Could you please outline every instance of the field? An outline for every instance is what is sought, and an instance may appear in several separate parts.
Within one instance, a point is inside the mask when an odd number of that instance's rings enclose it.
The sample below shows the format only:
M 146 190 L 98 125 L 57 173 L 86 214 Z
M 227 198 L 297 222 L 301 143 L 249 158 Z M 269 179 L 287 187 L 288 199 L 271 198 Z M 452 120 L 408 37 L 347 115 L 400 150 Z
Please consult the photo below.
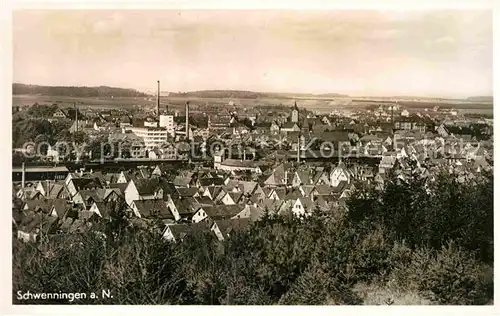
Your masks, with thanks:
M 292 106 L 294 101 L 297 101 L 299 107 L 322 113 L 328 113 L 336 109 L 358 109 L 379 104 L 387 104 L 394 103 L 396 99 L 382 98 L 364 99 L 358 98 L 354 100 L 352 98 L 340 97 L 335 98 L 321 97 L 309 98 L 298 96 L 294 99 L 289 97 L 277 98 L 257 98 L 253 99 L 237 98 L 211 98 L 189 97 L 162 97 L 161 102 L 162 106 L 168 105 L 174 108 L 181 108 L 187 100 L 194 105 L 216 104 L 220 105 L 232 103 L 246 107 L 251 107 L 259 105 L 279 105 Z M 101 98 L 84 98 L 61 96 L 21 95 L 13 95 L 12 100 L 13 106 L 28 106 L 35 103 L 42 104 L 57 104 L 63 107 L 73 106 L 75 102 L 80 107 L 88 106 L 95 108 L 131 108 L 135 106 L 146 107 L 154 107 L 156 103 L 156 97 L 144 98 L 139 97 Z M 436 104 L 443 108 L 454 108 L 459 109 L 462 113 L 492 115 L 493 113 L 493 104 L 488 102 L 464 102 L 445 100 L 447 101 L 427 99 L 424 101 L 411 101 L 403 100 L 398 103 L 407 108 L 414 109 L 433 108 Z

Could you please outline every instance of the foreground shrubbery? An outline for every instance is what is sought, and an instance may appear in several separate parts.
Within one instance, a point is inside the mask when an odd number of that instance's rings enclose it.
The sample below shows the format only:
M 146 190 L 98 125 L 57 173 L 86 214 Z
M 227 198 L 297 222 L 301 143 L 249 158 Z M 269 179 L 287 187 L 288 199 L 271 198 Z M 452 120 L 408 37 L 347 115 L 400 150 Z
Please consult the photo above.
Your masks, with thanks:
M 79 300 L 74 303 L 96 304 L 364 304 L 488 304 L 493 298 L 492 249 L 492 208 L 486 204 L 491 197 L 492 177 L 488 176 L 479 184 L 455 185 L 460 197 L 453 195 L 455 191 L 440 190 L 440 181 L 450 181 L 446 178 L 439 179 L 433 189 L 434 196 L 423 201 L 419 205 L 414 202 L 421 192 L 410 185 L 397 184 L 407 193 L 395 192 L 396 185 L 389 184 L 383 193 L 359 192 L 350 199 L 350 213 L 316 214 L 306 219 L 268 216 L 252 225 L 249 230 L 232 235 L 230 239 L 221 243 L 209 234 L 192 235 L 179 244 L 170 244 L 161 240 L 156 233 L 126 229 L 116 236 L 109 235 L 105 240 L 98 234 L 77 235 L 44 244 L 22 244 L 15 241 L 13 257 L 13 286 L 15 303 L 42 303 L 38 302 L 16 301 L 17 290 L 36 292 L 99 292 L 103 289 L 110 289 L 113 299 Z M 383 207 L 398 213 L 389 218 Z M 486 232 L 470 232 L 479 227 L 486 228 Z M 484 208 L 471 215 L 474 206 Z M 427 208 L 421 205 L 433 205 L 439 209 Z M 406 225 L 404 230 L 399 229 L 399 225 Z M 459 198 L 459 202 L 448 200 Z

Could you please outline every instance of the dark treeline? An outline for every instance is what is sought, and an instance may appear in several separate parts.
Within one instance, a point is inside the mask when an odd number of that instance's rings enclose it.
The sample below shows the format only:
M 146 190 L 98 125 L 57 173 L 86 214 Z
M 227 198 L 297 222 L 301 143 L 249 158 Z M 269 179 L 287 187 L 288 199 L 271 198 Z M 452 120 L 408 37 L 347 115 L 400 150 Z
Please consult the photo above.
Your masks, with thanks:
M 12 91 L 13 95 L 35 95 L 58 96 L 81 97 L 145 97 L 149 95 L 139 92 L 135 90 L 103 86 L 95 87 L 62 86 L 47 86 L 29 85 L 14 83 L 12 87 Z
M 297 97 L 301 98 L 305 98 L 310 97 L 310 98 L 321 97 L 348 97 L 348 95 L 333 93 L 320 94 L 298 93 L 283 93 L 261 92 L 244 91 L 236 90 L 204 90 L 200 91 L 180 92 L 175 93 L 171 92 L 168 97 L 188 97 L 211 98 L 227 98 L 246 99 L 269 98 L 273 98 L 292 99 Z
M 202 91 L 198 91 L 171 93 L 170 92 L 169 97 L 189 97 L 212 98 L 233 98 L 254 99 L 265 96 L 263 94 L 255 92 L 248 91 L 228 90 L 204 90 Z
M 44 292 L 97 292 L 110 288 L 113 299 L 97 300 L 85 299 L 73 302 L 77 304 L 260 304 L 491 304 L 493 297 L 493 176 L 490 172 L 466 183 L 459 183 L 448 175 L 439 176 L 432 184 L 425 185 L 418 179 L 410 179 L 407 184 L 392 176 L 382 192 L 366 189 L 355 192 L 348 202 L 348 210 L 322 213 L 318 212 L 307 218 L 267 215 L 248 229 L 231 235 L 229 239 L 219 243 L 211 234 L 194 234 L 175 244 L 163 241 L 155 230 L 141 230 L 131 227 L 124 218 L 94 227 L 94 231 L 104 232 L 107 237 L 92 232 L 82 235 L 62 236 L 41 244 L 27 244 L 14 241 L 13 254 L 13 303 L 34 303 L 17 300 L 17 291 Z M 48 300 L 42 303 L 68 303 Z

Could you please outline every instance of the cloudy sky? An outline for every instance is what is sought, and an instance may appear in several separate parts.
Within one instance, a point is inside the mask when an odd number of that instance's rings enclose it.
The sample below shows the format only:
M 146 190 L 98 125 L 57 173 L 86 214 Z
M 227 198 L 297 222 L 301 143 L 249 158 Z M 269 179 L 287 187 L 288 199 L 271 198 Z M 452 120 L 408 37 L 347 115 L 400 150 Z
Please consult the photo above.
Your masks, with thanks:
M 163 91 L 187 91 L 207 89 L 232 89 L 275 92 L 348 93 L 354 95 L 400 95 L 451 96 L 492 95 L 492 15 L 490 11 L 338 11 L 310 11 L 16 11 L 13 16 L 14 82 L 47 85 L 106 85 L 154 91 L 157 80 L 161 80 Z

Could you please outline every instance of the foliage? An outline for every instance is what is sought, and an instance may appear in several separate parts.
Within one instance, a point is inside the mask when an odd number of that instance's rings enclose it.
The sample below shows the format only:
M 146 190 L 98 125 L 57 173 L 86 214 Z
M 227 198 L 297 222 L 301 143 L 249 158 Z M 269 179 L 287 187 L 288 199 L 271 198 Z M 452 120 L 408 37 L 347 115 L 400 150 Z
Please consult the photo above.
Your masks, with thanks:
M 191 234 L 175 244 L 160 239 L 161 226 L 153 226 L 148 230 L 135 228 L 128 219 L 123 205 L 113 205 L 112 220 L 107 223 L 97 223 L 88 234 L 55 237 L 44 244 L 26 244 L 13 241 L 13 289 L 14 303 L 31 303 L 26 301 L 16 301 L 16 291 L 20 289 L 43 292 L 112 290 L 113 299 L 95 301 L 81 300 L 76 304 L 197 304 L 224 305 L 303 304 L 311 305 L 332 304 L 358 304 L 374 302 L 378 304 L 415 304 L 426 303 L 449 304 L 488 304 L 493 298 L 492 265 L 488 259 L 493 232 L 472 231 L 489 228 L 488 217 L 492 211 L 492 182 L 489 174 L 473 183 L 459 184 L 446 177 L 437 179 L 427 190 L 418 179 L 389 183 L 382 192 L 367 190 L 358 192 L 348 201 L 349 211 L 318 212 L 309 217 L 299 218 L 289 215 L 265 215 L 246 230 L 233 233 L 229 238 L 220 243 L 211 232 Z
M 105 86 L 93 87 L 58 86 L 45 86 L 29 85 L 14 83 L 13 86 L 13 95 L 34 94 L 39 95 L 60 96 L 83 97 L 146 97 L 147 95 L 132 89 L 128 89 L 109 87 Z
M 450 241 L 454 241 L 460 246 L 475 253 L 481 260 L 492 263 L 493 257 L 493 173 L 478 174 L 476 179 L 465 183 L 459 183 L 456 178 L 445 174 L 438 175 L 433 183 L 417 177 L 412 178 L 407 181 L 400 181 L 395 177 L 386 181 L 384 190 L 357 191 L 348 202 L 349 210 L 349 218 L 360 226 L 370 226 L 377 224 L 386 228 L 392 241 L 400 241 L 405 240 L 410 247 L 427 246 L 438 250 Z

